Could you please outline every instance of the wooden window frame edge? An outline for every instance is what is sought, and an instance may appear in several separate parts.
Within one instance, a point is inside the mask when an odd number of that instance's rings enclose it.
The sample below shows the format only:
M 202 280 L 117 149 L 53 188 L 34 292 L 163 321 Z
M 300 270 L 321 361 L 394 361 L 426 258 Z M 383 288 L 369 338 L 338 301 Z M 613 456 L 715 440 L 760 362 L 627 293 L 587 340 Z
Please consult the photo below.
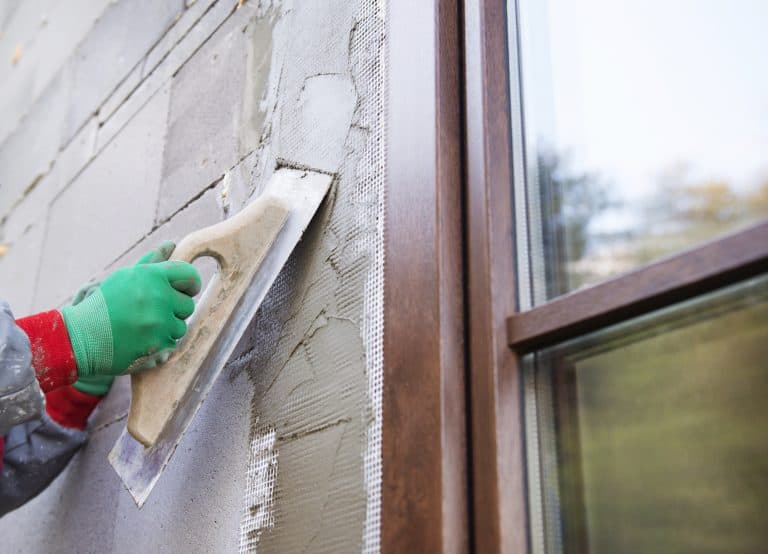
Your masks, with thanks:
M 513 217 L 510 98 L 506 0 L 465 0 L 464 7 L 466 162 L 466 237 L 469 371 L 472 457 L 473 543 L 475 552 L 492 553 L 528 552 L 529 546 L 525 463 L 521 366 L 516 354 L 507 346 L 506 317 L 517 311 L 516 293 L 514 224 Z
M 384 298 L 381 547 L 383 553 L 416 552 L 469 552 L 468 456 L 466 442 L 466 410 L 462 212 L 462 144 L 459 6 L 457 0 L 418 2 L 391 0 L 388 4 L 389 41 L 387 128 L 387 173 L 384 232 Z
M 643 267 L 629 273 L 582 290 L 578 290 L 527 311 L 511 315 L 507 320 L 508 345 L 520 355 L 553 345 L 715 290 L 724 286 L 768 272 L 768 222 L 764 222 Z

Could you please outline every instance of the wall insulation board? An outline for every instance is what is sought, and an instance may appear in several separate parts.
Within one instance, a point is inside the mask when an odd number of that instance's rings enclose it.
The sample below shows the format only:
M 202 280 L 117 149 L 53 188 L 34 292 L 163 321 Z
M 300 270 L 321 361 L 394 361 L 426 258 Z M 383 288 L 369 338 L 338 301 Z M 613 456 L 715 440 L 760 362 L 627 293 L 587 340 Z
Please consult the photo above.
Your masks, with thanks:
M 233 215 L 263 188 L 276 168 L 287 165 L 336 173 L 334 188 L 283 271 L 143 509 L 138 510 L 106 459 L 124 424 L 130 399 L 130 380 L 120 377 L 91 420 L 91 439 L 47 490 L 21 508 L 0 519 L 3 552 L 378 552 L 380 527 L 384 156 L 386 25 L 385 0 L 260 1 L 212 0 L 80 0 L 70 3 L 42 0 L 0 3 L 0 219 L 0 295 L 9 301 L 17 317 L 65 304 L 82 284 L 132 262 L 153 246 Z

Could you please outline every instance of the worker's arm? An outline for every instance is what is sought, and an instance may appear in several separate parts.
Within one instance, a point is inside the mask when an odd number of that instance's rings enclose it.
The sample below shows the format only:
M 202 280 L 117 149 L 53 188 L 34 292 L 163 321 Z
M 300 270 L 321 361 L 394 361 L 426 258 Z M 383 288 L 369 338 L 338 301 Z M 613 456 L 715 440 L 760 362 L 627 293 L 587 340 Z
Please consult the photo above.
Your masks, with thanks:
M 0 516 L 17 508 L 36 496 L 46 488 L 64 468 L 77 451 L 87 440 L 86 424 L 88 415 L 98 402 L 98 398 L 82 393 L 71 387 L 62 387 L 46 395 L 46 411 L 39 417 L 12 428 L 4 438 L 4 448 L 0 478 Z M 67 407 L 63 415 L 72 419 L 71 425 L 77 420 L 77 426 L 70 427 L 54 419 L 50 414 L 50 405 L 58 404 Z M 73 394 L 81 394 L 81 398 L 64 398 L 52 399 L 52 395 Z
M 200 278 L 193 266 L 176 262 L 164 263 L 173 248 L 172 243 L 150 253 L 135 266 L 118 270 L 102 282 L 77 295 L 71 306 L 22 319 L 15 326 L 8 306 L 0 304 L 0 341 L 4 328 L 11 337 L 0 357 L 0 376 L 12 373 L 21 376 L 12 388 L 19 389 L 21 383 L 30 389 L 25 395 L 0 393 L 0 428 L 6 436 L 0 480 L 0 515 L 19 506 L 42 491 L 62 470 L 87 437 L 86 428 L 89 415 L 109 388 L 114 377 L 126 371 L 150 367 L 163 360 L 186 330 L 185 320 L 194 310 L 192 296 L 200 290 Z M 41 388 L 45 393 L 45 411 L 42 402 Z
M 27 336 L 21 328 L 16 325 L 10 308 L 6 302 L 0 302 L 0 437 L 5 436 L 12 427 L 42 414 L 44 404 L 43 396 L 31 363 L 32 355 L 29 341 Z
M 24 330 L 15 323 L 10 309 L 5 302 L 0 302 L 0 413 L 0 515 L 14 509 L 39 493 L 63 468 L 74 453 L 86 441 L 85 421 L 98 400 L 96 396 L 86 395 L 78 399 L 66 399 L 66 393 L 72 387 L 62 387 L 48 394 L 45 402 L 47 411 L 58 407 L 62 421 L 72 426 L 67 426 L 57 422 L 44 411 L 44 399 L 32 365 L 32 353 L 29 340 Z M 78 404 L 80 409 L 72 410 Z

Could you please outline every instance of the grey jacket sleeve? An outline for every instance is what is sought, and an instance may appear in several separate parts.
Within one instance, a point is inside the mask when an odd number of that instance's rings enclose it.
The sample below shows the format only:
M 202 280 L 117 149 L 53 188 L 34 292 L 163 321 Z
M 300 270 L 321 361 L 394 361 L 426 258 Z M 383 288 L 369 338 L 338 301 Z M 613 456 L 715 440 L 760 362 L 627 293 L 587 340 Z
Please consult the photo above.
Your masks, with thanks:
M 40 418 L 14 427 L 5 438 L 5 446 L 3 456 L 3 467 L 0 473 L 0 517 L 8 512 L 17 508 L 36 496 L 46 488 L 64 468 L 77 451 L 87 441 L 87 432 L 63 427 L 50 419 L 46 413 Z
M 43 411 L 44 399 L 31 364 L 31 352 L 29 340 L 24 332 L 16 325 L 12 312 L 6 302 L 0 300 L 0 436 L 5 436 L 13 426 L 40 417 Z
M 0 436 L 4 437 L 3 466 L 0 472 L 0 516 L 20 506 L 41 492 L 65 467 L 77 450 L 87 440 L 87 432 L 63 427 L 49 418 L 44 409 L 44 399 L 31 364 L 31 354 L 29 341 L 25 333 L 16 324 L 8 304 L 0 300 Z

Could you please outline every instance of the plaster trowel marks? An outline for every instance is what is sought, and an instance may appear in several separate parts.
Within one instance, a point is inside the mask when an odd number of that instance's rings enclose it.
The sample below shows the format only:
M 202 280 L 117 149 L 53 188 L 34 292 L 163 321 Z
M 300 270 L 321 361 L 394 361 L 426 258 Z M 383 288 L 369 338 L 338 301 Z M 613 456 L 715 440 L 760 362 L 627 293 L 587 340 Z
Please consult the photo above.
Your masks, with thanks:
M 253 387 L 248 485 L 241 527 L 240 553 L 341 552 L 378 552 L 380 482 L 382 302 L 384 149 L 382 64 L 385 35 L 383 0 L 328 0 L 320 6 L 310 2 L 294 2 L 278 8 L 272 31 L 270 72 L 262 137 L 253 167 L 251 189 L 257 191 L 282 160 L 337 174 L 335 186 L 259 310 L 243 342 L 238 363 L 230 367 L 246 371 Z

